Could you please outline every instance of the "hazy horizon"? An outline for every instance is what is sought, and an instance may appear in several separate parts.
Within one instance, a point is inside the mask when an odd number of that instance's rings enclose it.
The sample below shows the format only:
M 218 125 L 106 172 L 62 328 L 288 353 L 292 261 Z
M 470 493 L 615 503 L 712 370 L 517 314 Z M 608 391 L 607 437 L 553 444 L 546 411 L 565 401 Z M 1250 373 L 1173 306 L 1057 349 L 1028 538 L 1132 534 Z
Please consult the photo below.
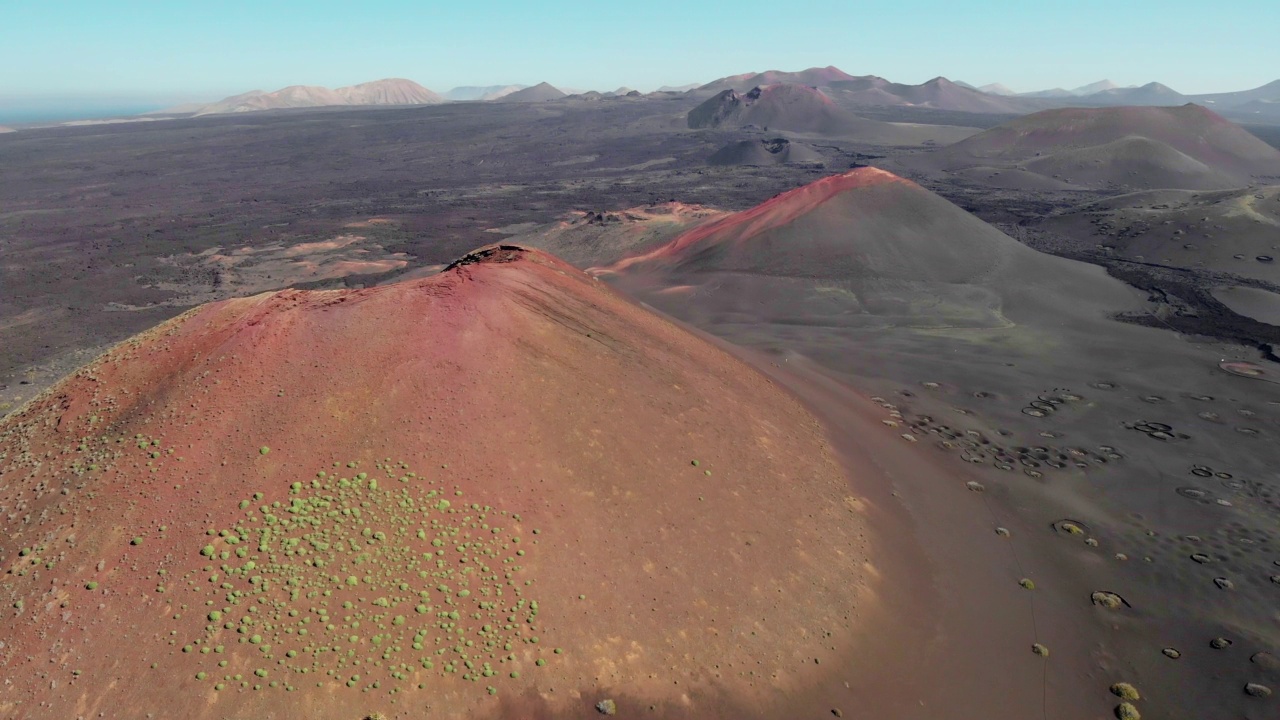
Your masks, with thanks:
M 553 0 L 532 6 L 504 1 L 438 9 L 389 0 L 367 3 L 356 14 L 345 4 L 323 0 L 307 3 L 189 5 L 133 2 L 122 7 L 88 2 L 16 5 L 7 9 L 7 26 L 18 29 L 0 48 L 0 116 L 15 115 L 14 105 L 81 105 L 154 108 L 182 102 L 209 101 L 255 89 L 269 91 L 292 85 L 342 86 L 389 77 L 406 77 L 440 93 L 459 86 L 549 83 L 584 90 L 611 90 L 623 85 L 646 91 L 665 85 L 702 83 L 733 74 L 834 65 L 854 75 L 876 75 L 912 85 L 940 75 L 979 86 L 998 82 L 1020 92 L 1082 86 L 1105 78 L 1124 86 L 1159 81 L 1184 94 L 1236 91 L 1260 86 L 1280 77 L 1280 44 L 1271 42 L 1270 29 L 1280 24 L 1280 6 L 1259 2 L 1236 3 L 1232 12 L 1206 18 L 1199 4 L 1181 0 L 1113 5 L 1090 0 L 1065 7 L 1030 7 L 994 0 L 957 12 L 952 4 L 935 0 L 843 7 L 803 1 L 789 4 L 785 14 L 761 0 L 743 0 L 730 11 L 658 0 L 639 8 Z

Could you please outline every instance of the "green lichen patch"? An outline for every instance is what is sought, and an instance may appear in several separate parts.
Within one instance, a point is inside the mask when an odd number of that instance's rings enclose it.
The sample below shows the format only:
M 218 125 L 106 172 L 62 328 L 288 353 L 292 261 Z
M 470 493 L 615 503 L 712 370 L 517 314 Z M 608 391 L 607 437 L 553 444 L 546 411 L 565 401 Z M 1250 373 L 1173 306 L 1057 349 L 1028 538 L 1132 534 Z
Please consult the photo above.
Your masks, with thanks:
M 1110 687 L 1110 691 L 1115 695 L 1123 700 L 1130 701 L 1137 701 L 1141 699 L 1140 693 L 1132 684 L 1125 682 L 1119 682 L 1114 684 Z
M 303 681 L 369 691 L 393 692 L 438 682 L 472 682 L 504 675 L 517 680 L 524 669 L 545 666 L 538 622 L 539 603 L 527 594 L 534 581 L 525 577 L 523 563 L 529 553 L 518 534 L 519 515 L 468 500 L 462 490 L 410 472 L 406 464 L 387 462 L 371 471 L 328 473 L 284 484 L 274 501 L 257 492 L 251 499 L 231 499 L 242 515 L 232 527 L 209 529 L 204 546 L 194 553 L 210 564 L 190 577 L 189 587 L 203 596 L 206 624 L 201 637 L 192 639 L 209 665 L 200 671 L 213 675 L 228 662 L 220 656 L 225 648 L 268 684 L 253 686 L 262 690 L 285 689 Z M 366 464 L 351 462 L 349 470 Z

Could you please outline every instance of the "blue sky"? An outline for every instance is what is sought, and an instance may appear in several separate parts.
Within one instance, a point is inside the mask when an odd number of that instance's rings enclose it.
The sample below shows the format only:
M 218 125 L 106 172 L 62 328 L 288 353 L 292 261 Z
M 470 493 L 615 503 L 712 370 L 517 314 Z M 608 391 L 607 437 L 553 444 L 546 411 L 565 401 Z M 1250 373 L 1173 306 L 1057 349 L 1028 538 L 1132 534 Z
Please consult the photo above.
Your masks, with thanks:
M 94 98 L 131 103 L 211 99 L 252 89 L 270 90 L 292 84 L 344 85 L 385 77 L 408 77 L 440 92 L 461 85 L 549 82 L 570 88 L 610 90 L 622 84 L 648 91 L 660 85 L 702 82 L 733 73 L 833 64 L 852 74 L 877 74 L 899 82 L 920 82 L 939 75 L 979 84 L 999 81 L 1017 90 L 1078 86 L 1106 77 L 1124 85 L 1159 80 L 1185 93 L 1246 89 L 1280 78 L 1280 2 L 1177 0 L 859 1 L 740 0 L 736 2 L 527 0 L 520 2 L 355 1 L 243 2 L 236 0 L 136 2 L 105 0 L 0 0 L 0 104 L 23 98 Z

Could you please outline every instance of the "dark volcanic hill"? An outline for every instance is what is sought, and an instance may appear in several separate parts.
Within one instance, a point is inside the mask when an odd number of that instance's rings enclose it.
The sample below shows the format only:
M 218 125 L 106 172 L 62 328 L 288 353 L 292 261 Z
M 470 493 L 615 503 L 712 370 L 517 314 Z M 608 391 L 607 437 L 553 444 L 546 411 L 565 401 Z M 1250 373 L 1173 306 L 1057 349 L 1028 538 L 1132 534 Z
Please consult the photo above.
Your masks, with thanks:
M 935 327 L 1000 328 L 1009 324 L 1005 309 L 1017 304 L 1028 310 L 1046 301 L 1034 299 L 1048 287 L 1097 285 L 1096 276 L 1083 266 L 1035 252 L 924 188 L 878 168 L 860 168 L 786 192 L 752 209 L 699 226 L 657 249 L 619 261 L 600 272 L 652 301 L 686 303 L 693 294 L 699 298 L 696 308 L 683 307 L 681 317 L 696 311 L 695 325 L 751 315 L 764 323 L 818 328 L 895 327 Z M 1103 284 L 1095 299 L 1108 298 L 1122 306 L 1129 301 L 1118 284 Z M 1009 279 L 1015 276 L 1044 278 L 1039 289 Z M 675 286 L 686 290 L 650 297 L 651 288 Z
M 883 124 L 857 117 L 839 107 L 828 97 L 815 88 L 796 84 L 757 86 L 744 94 L 731 89 L 723 91 L 699 105 L 688 113 L 688 127 L 695 129 L 753 126 L 764 128 L 819 135 L 852 135 Z
M 495 102 L 541 102 L 568 97 L 565 93 L 545 82 L 508 93 L 494 99 Z
M 971 130 L 945 126 L 907 126 L 870 120 L 859 117 L 842 108 L 815 87 L 793 84 L 758 86 L 746 93 L 726 89 L 691 110 L 687 117 L 688 127 L 695 129 L 756 127 L 765 130 L 817 136 L 855 138 L 866 142 L 888 144 L 918 144 L 926 140 L 963 137 L 972 134 Z
M 1280 153 L 1248 132 L 1204 107 L 1189 104 L 1178 107 L 1077 108 L 1050 110 L 1015 119 L 913 162 L 950 171 L 978 167 L 1006 168 L 1012 166 L 1086 187 L 1221 189 L 1246 185 L 1253 176 L 1280 175 Z
M 468 255 L 434 277 L 357 291 L 281 291 L 202 306 L 116 347 L 0 423 L 0 565 L 4 566 L 0 712 L 6 717 L 171 716 L 179 698 L 183 717 L 359 717 L 428 705 L 444 717 L 496 717 L 552 686 L 557 694 L 537 700 L 549 717 L 592 714 L 599 687 L 643 705 L 680 705 L 688 717 L 744 717 L 715 697 L 751 699 L 753 712 L 783 703 L 787 691 L 740 675 L 707 678 L 705 668 L 731 663 L 802 684 L 836 662 L 870 584 L 864 527 L 848 501 L 848 484 L 816 421 L 790 396 L 729 355 L 544 253 L 496 245 Z

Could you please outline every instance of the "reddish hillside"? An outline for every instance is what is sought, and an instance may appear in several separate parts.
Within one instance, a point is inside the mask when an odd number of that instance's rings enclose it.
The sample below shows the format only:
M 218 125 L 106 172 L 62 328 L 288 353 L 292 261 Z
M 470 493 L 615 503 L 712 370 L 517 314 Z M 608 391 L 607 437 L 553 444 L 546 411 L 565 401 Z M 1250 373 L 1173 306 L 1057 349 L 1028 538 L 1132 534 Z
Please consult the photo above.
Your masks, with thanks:
M 669 243 L 651 251 L 624 259 L 611 267 L 609 271 L 621 271 L 633 266 L 655 262 L 680 262 L 685 258 L 697 256 L 702 247 L 717 244 L 740 243 L 762 233 L 777 229 L 814 210 L 841 193 L 856 188 L 883 183 L 909 183 L 890 173 L 873 168 L 862 168 L 839 175 L 833 175 L 776 196 L 754 208 L 730 215 L 685 233 Z
M 678 709 L 686 717 L 739 717 L 767 711 L 830 667 L 849 643 L 855 601 L 871 598 L 862 566 L 867 550 L 845 481 L 815 421 L 795 401 L 741 363 L 546 254 L 497 245 L 469 255 L 435 277 L 357 291 L 282 291 L 203 306 L 120 345 L 0 423 L 1 605 L 6 611 L 0 658 L 0 715 L 7 717 L 175 717 L 282 717 L 357 718 L 376 711 L 392 716 L 493 717 L 532 698 L 558 717 L 588 713 L 602 695 Z

